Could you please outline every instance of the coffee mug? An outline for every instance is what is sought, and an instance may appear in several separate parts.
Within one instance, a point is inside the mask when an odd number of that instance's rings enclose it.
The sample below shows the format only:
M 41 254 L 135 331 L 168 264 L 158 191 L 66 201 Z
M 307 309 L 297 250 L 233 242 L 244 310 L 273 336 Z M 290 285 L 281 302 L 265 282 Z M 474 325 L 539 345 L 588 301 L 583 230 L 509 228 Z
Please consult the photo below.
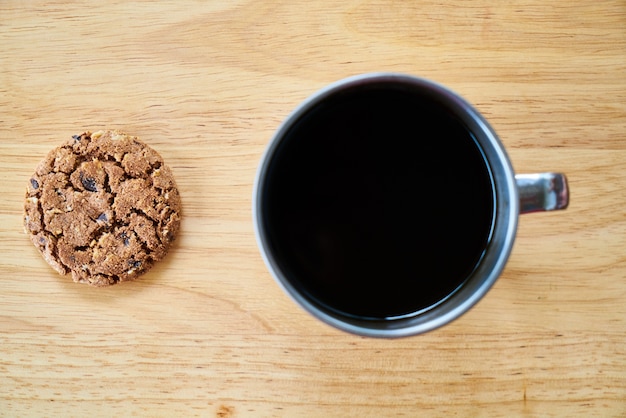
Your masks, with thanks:
M 254 184 L 253 217 L 258 245 L 267 267 L 281 287 L 307 311 L 328 324 L 345 331 L 369 337 L 399 337 L 423 333 L 448 323 L 466 312 L 486 294 L 501 273 L 513 247 L 519 213 L 564 209 L 568 204 L 568 187 L 564 174 L 546 173 L 516 176 L 504 148 L 494 130 L 473 106 L 450 90 L 434 82 L 404 74 L 380 73 L 355 76 L 333 83 L 304 101 L 279 127 L 262 157 Z

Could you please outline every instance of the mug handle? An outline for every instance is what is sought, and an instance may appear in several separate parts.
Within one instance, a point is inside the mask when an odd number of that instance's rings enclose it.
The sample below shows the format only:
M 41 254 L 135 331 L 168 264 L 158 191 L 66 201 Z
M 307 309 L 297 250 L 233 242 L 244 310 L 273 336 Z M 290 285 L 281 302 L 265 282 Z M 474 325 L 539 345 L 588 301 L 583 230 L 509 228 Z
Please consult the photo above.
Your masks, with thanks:
M 539 173 L 537 174 L 521 174 L 515 176 L 520 198 L 520 213 L 529 213 L 533 212 L 558 210 L 567 208 L 569 201 L 569 190 L 566 176 L 561 173 Z

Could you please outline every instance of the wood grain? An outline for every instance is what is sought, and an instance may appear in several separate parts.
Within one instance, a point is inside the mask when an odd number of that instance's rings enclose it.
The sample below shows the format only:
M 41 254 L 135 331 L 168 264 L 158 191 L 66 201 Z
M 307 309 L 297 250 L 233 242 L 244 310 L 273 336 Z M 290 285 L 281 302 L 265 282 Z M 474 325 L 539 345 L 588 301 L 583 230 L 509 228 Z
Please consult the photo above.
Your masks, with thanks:
M 286 416 L 541 416 L 626 417 L 626 1 L 415 2 L 383 0 L 338 2 L 180 1 L 88 2 L 11 0 L 0 3 L 0 281 L 0 416 Z M 298 103 L 319 88 L 342 77 L 370 71 L 398 71 L 427 77 L 451 87 L 477 106 L 499 132 L 518 172 L 561 171 L 569 175 L 572 198 L 567 212 L 522 216 L 514 252 L 500 281 L 476 307 L 456 322 L 430 334 L 398 340 L 375 340 L 343 334 L 309 317 L 284 295 L 266 271 L 256 246 L 250 212 L 252 188 L 257 163 L 273 131 Z M 27 179 L 47 151 L 78 131 L 113 127 L 140 137 L 161 153 L 176 175 L 184 206 L 181 234 L 169 256 L 139 281 L 105 289 L 77 285 L 49 268 L 22 231 L 22 202 Z

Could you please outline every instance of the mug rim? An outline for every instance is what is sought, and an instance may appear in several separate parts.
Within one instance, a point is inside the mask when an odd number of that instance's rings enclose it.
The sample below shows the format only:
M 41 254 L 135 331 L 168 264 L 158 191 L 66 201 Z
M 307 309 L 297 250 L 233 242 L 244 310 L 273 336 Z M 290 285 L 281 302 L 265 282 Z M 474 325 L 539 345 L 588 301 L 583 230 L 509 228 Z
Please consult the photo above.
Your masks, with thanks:
M 519 213 L 519 198 L 513 167 L 501 141 L 495 131 L 473 105 L 448 88 L 431 80 L 402 73 L 379 72 L 362 74 L 338 80 L 318 90 L 301 102 L 282 122 L 274 133 L 261 158 L 256 174 L 253 187 L 252 210 L 253 223 L 257 244 L 265 264 L 276 282 L 291 299 L 312 315 L 327 324 L 344 331 L 361 336 L 391 338 L 421 334 L 448 324 L 468 311 L 488 292 L 502 272 L 511 252 L 516 233 Z M 458 289 L 441 301 L 422 312 L 409 315 L 405 318 L 376 320 L 355 318 L 340 314 L 334 311 L 326 311 L 303 295 L 283 272 L 268 245 L 263 219 L 262 198 L 267 169 L 273 155 L 285 135 L 298 120 L 318 103 L 339 91 L 374 83 L 400 83 L 427 91 L 452 110 L 470 129 L 483 152 L 492 177 L 492 185 L 494 189 L 494 215 L 491 238 L 485 250 L 485 255 L 475 270 Z

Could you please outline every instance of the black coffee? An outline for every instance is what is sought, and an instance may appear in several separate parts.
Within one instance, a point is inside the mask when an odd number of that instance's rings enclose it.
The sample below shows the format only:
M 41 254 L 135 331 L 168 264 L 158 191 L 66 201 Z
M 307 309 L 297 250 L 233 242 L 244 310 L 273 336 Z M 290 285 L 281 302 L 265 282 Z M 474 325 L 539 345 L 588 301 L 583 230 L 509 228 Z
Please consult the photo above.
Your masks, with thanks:
M 477 265 L 488 243 L 493 219 L 494 203 L 490 172 L 482 153 L 471 132 L 442 105 L 418 92 L 411 92 L 399 85 L 387 84 L 362 87 L 337 94 L 312 109 L 289 130 L 269 162 L 264 184 L 263 223 L 269 246 L 284 275 L 321 307 L 358 317 L 386 318 L 410 314 L 436 304 L 459 288 Z

